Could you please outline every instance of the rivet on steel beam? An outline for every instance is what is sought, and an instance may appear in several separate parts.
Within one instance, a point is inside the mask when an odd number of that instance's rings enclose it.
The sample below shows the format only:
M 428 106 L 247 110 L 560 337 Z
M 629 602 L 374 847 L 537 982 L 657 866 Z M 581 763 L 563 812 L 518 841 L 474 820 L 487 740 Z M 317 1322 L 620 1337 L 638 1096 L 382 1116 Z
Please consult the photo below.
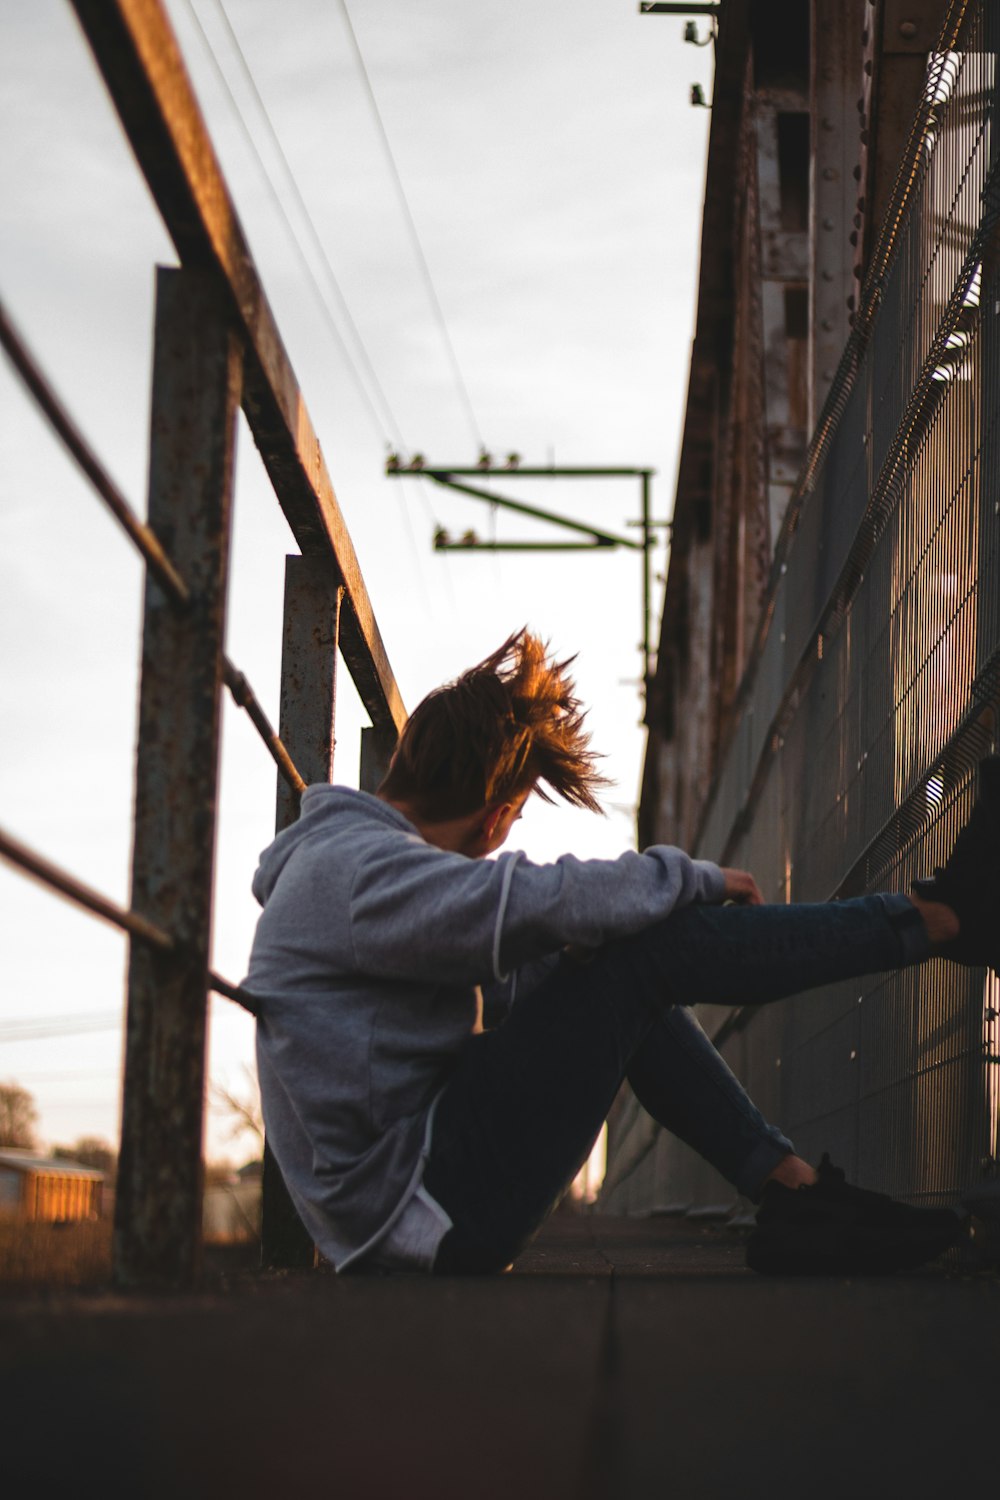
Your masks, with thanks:
M 824 168 L 822 174 L 824 180 L 829 181 L 834 181 L 837 177 L 837 172 L 833 167 L 829 167 Z
M 911 20 L 905 20 L 899 23 L 899 32 L 901 36 L 908 40 L 912 39 L 917 35 L 918 27 L 916 23 Z
M 831 231 L 836 227 L 833 219 L 829 217 L 823 218 L 822 225 L 823 229 L 827 231 Z

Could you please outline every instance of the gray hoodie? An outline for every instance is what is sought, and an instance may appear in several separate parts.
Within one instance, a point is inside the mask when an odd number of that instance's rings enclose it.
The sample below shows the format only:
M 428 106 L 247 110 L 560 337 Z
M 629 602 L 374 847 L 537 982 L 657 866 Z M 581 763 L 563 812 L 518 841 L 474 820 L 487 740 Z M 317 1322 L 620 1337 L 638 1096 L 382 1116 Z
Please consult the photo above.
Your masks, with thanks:
M 429 1110 L 477 1021 L 478 988 L 569 944 L 592 947 L 642 929 L 689 902 L 722 900 L 724 879 L 718 867 L 665 845 L 606 861 L 567 857 L 538 866 L 516 851 L 480 861 L 430 846 L 398 810 L 368 794 L 321 783 L 305 790 L 299 822 L 282 832 L 262 855 L 252 888 L 262 907 L 245 986 L 259 1004 L 257 1053 L 267 1136 L 298 1211 L 323 1253 L 340 1269 L 378 1244 L 395 1223 L 419 1185 Z

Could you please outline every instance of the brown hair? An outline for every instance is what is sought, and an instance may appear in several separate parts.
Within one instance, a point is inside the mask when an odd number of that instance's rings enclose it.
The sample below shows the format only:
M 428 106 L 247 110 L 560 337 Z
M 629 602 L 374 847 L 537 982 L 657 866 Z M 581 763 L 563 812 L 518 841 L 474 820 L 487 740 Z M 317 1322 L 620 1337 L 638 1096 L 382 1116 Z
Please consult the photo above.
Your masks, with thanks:
M 487 658 L 426 697 L 407 721 L 388 772 L 379 789 L 380 794 L 413 807 L 420 816 L 436 822 L 462 816 L 500 801 L 511 801 L 535 788 L 546 801 L 553 801 L 541 783 L 573 805 L 600 812 L 594 790 L 610 783 L 596 769 L 596 757 L 582 728 L 584 715 L 567 672 L 573 658 L 558 663 L 549 658 L 545 643 L 522 628 Z

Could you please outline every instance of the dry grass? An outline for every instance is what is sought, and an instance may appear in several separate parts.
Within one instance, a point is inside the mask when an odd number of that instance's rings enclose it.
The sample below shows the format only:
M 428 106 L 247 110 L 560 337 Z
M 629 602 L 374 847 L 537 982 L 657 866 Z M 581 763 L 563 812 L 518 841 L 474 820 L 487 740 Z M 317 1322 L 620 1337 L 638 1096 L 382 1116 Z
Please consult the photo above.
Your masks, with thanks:
M 110 1277 L 112 1224 L 109 1220 L 84 1221 L 68 1223 L 33 1222 L 0 1219 L 0 1288 L 41 1288 L 75 1286 L 92 1286 L 107 1283 Z

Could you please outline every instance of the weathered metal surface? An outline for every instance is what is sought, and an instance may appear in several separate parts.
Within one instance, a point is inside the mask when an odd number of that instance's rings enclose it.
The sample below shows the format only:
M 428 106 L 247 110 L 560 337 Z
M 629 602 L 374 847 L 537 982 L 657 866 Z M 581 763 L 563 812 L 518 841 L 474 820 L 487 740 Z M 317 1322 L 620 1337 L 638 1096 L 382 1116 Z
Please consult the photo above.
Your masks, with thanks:
M 344 589 L 330 566 L 321 559 L 291 556 L 286 559 L 280 715 L 280 735 L 306 784 L 332 780 L 335 744 L 336 679 Z M 280 777 L 277 786 L 276 832 L 290 825 L 298 818 L 298 802 Z
M 396 736 L 374 727 L 362 728 L 361 738 L 360 779 L 359 784 L 361 790 L 374 794 L 387 772 L 396 743 Z
M 186 606 L 190 597 L 187 585 L 165 552 L 160 541 L 148 524 L 142 522 L 109 475 L 64 408 L 0 304 L 0 341 L 42 411 L 61 440 L 139 551 L 168 596 L 179 606 Z M 228 658 L 224 658 L 224 679 L 237 705 L 246 711 L 270 754 L 292 788 L 299 793 L 305 785 L 280 739 L 271 726 L 247 678 Z
M 331 567 L 318 558 L 289 556 L 286 560 L 280 720 L 280 733 L 307 784 L 331 781 L 334 761 L 337 659 L 344 590 Z M 264 1163 L 261 1255 L 265 1267 L 311 1266 L 314 1259 L 314 1244 L 298 1217 L 270 1149 L 266 1145 Z M 276 832 L 294 823 L 298 816 L 298 798 L 280 776 L 277 785 Z
M 137 939 L 165 952 L 174 952 L 178 946 L 171 935 L 135 912 L 118 905 L 0 829 L 0 857 L 48 888 Z M 208 980 L 210 989 L 231 999 L 250 1012 L 255 1013 L 255 1005 L 249 994 L 210 970 Z
M 223 663 L 224 680 L 235 703 L 246 712 L 275 763 L 283 780 L 296 799 L 305 788 L 306 782 L 299 772 L 280 736 L 276 733 L 245 675 L 225 656 Z
M 996 502 L 1000 461 L 1000 339 L 996 331 L 1000 271 L 995 252 L 1000 224 L 996 131 L 998 11 L 993 4 L 952 4 L 917 93 L 901 159 L 884 165 L 891 188 L 849 339 L 819 417 L 781 536 L 765 606 L 713 785 L 702 811 L 698 852 L 752 869 L 769 900 L 812 900 L 908 886 L 912 877 L 942 862 L 972 802 L 975 761 L 996 744 L 1000 710 L 1000 515 Z M 865 1185 L 916 1198 L 952 1199 L 998 1171 L 1000 1068 L 995 1049 L 998 979 L 944 965 L 840 985 L 781 1006 L 710 1019 L 758 1103 L 810 1157 L 828 1148 Z M 651 1178 L 635 1189 L 634 1207 L 655 1207 L 666 1182 Z M 699 1195 L 710 1191 L 695 1169 L 679 1165 L 670 1180 Z M 663 794 L 660 758 L 646 760 L 649 795 Z M 722 444 L 734 414 L 724 406 L 718 417 Z M 673 833 L 646 810 L 654 837 Z M 689 701 L 681 696 L 671 723 L 682 721 Z M 853 93 L 848 65 L 840 86 Z M 698 791 L 693 771 L 682 791 Z
M 141 521 L 104 468 L 58 398 L 0 303 L 0 342 L 41 410 L 68 451 L 141 553 L 167 594 L 183 606 L 190 596 L 187 586 L 150 527 Z
M 929 53 L 933 50 L 950 13 L 956 19 L 966 8 L 966 3 L 956 4 L 951 0 L 883 0 L 879 10 L 870 101 L 864 122 L 867 149 L 866 196 L 870 205 L 871 225 L 883 225 L 895 185 L 896 170 L 906 147 L 911 124 L 921 96 Z
M 688 16 L 695 15 L 718 16 L 722 8 L 718 0 L 702 0 L 702 3 L 683 3 L 683 0 L 640 0 L 639 10 L 641 14 L 664 14 Z
M 342 654 L 373 723 L 400 728 L 406 712 L 389 665 L 354 549 L 328 474 L 320 446 L 205 127 L 171 27 L 159 0 L 73 0 L 74 6 L 166 226 L 185 265 L 213 267 L 247 339 L 243 407 L 275 492 L 303 554 L 316 554 L 335 567 L 345 590 Z
M 176 946 L 174 939 L 167 931 L 137 913 L 121 907 L 0 829 L 0 856 L 38 881 L 96 916 L 165 952 L 172 952 Z
M 438 469 L 422 471 L 424 476 L 445 487 L 493 505 L 589 536 L 604 546 L 638 549 L 643 545 L 631 539 L 596 528 L 588 524 L 575 521 L 568 517 L 515 500 L 478 487 L 458 482 L 450 472 Z M 548 472 L 544 477 L 553 477 Z
M 719 378 L 731 356 L 736 329 L 732 261 L 739 234 L 739 200 L 731 185 L 746 178 L 740 156 L 748 29 L 747 5 L 729 3 L 719 29 L 705 199 L 699 262 L 699 295 L 678 474 L 666 588 L 655 672 L 649 685 L 647 716 L 651 747 L 666 744 L 657 734 L 667 720 L 677 727 L 665 754 L 648 750 L 646 767 L 670 813 L 670 841 L 683 843 L 693 834 L 697 811 L 713 769 L 713 726 L 717 718 L 719 693 L 708 666 L 715 599 L 713 595 L 717 484 L 722 457 L 718 412 L 725 394 Z M 645 843 L 654 840 L 647 804 L 639 810 L 640 839 Z M 712 191 L 712 183 L 726 179 L 726 192 Z M 676 715 L 673 708 L 683 703 L 683 713 Z
M 853 273 L 856 258 L 851 240 L 855 216 L 865 213 L 864 196 L 858 167 L 861 124 L 856 102 L 865 81 L 863 48 L 864 20 L 872 14 L 866 0 L 813 0 L 811 104 L 812 122 L 812 192 L 810 206 L 810 303 L 809 427 L 810 433 L 831 387 L 849 331 L 848 299 L 857 295 L 858 286 Z
M 146 589 L 136 782 L 136 811 L 131 904 L 135 910 L 173 935 L 178 947 L 166 955 L 134 942 L 130 953 L 121 1163 L 116 1202 L 113 1274 L 120 1285 L 190 1285 L 198 1273 L 208 963 L 215 841 L 221 681 L 236 415 L 240 400 L 241 352 L 237 338 L 220 311 L 216 279 L 207 272 L 161 270 L 158 274 L 150 450 L 149 521 L 188 584 L 191 596 L 187 610 L 176 611 L 150 581 Z

